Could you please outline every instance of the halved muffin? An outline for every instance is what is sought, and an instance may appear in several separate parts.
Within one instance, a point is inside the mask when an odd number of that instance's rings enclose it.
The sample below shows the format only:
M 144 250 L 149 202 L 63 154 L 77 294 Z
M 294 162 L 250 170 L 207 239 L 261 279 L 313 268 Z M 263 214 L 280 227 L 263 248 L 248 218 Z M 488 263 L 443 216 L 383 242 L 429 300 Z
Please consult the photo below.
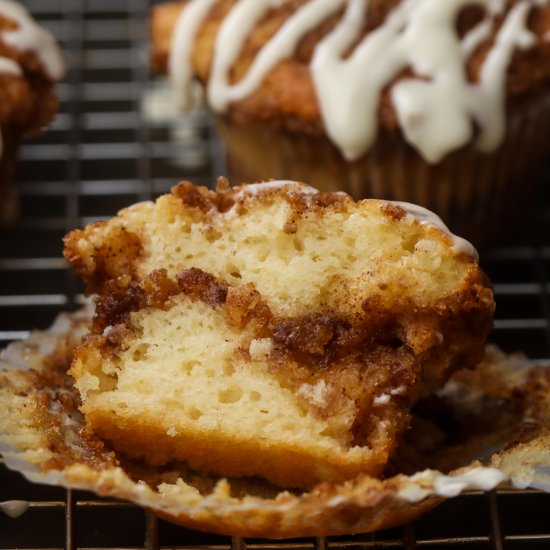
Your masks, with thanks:
M 68 234 L 65 241 L 65 257 L 98 296 L 92 332 L 76 350 L 71 372 L 82 398 L 82 410 L 91 429 L 123 455 L 157 465 L 185 459 L 195 470 L 229 476 L 259 476 L 283 487 L 310 487 L 322 481 L 344 481 L 362 472 L 377 476 L 383 469 L 408 424 L 411 406 L 425 393 L 441 386 L 456 369 L 474 366 L 482 355 L 485 338 L 491 327 L 494 304 L 490 283 L 475 262 L 473 247 L 450 234 L 438 218 L 421 208 L 371 199 L 357 202 L 344 193 L 323 193 L 298 182 L 276 182 L 231 188 L 222 179 L 216 192 L 184 182 L 154 203 L 142 203 L 121 212 L 117 217 Z

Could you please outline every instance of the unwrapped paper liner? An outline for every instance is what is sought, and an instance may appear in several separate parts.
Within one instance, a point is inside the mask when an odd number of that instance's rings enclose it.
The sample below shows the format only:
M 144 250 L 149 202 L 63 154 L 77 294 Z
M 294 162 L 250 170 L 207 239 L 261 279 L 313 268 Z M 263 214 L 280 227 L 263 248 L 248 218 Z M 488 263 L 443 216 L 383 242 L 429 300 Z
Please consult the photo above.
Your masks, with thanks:
M 363 476 L 341 484 L 324 483 L 305 493 L 294 493 L 269 487 L 261 481 L 206 478 L 183 467 L 160 471 L 122 461 L 105 459 L 82 443 L 83 419 L 78 410 L 67 411 L 61 404 L 66 389 L 56 387 L 55 377 L 40 377 L 51 365 L 52 356 L 68 355 L 85 332 L 91 313 L 89 308 L 76 313 L 61 315 L 48 331 L 32 333 L 26 341 L 13 344 L 0 354 L 0 451 L 8 467 L 19 471 L 31 481 L 94 491 L 99 495 L 126 499 L 146 508 L 166 519 L 197 529 L 232 535 L 278 538 L 343 534 L 372 531 L 413 520 L 445 499 L 473 490 L 490 490 L 500 486 L 532 487 L 550 492 L 550 369 L 532 366 L 524 359 L 506 357 L 493 347 L 488 349 L 483 374 L 454 378 L 442 392 L 443 397 L 452 397 L 474 412 L 492 400 L 510 409 L 507 398 L 524 404 L 512 433 L 502 437 L 495 452 L 490 452 L 483 461 L 471 460 L 445 474 L 434 469 L 423 469 L 410 475 L 400 473 L 381 480 Z

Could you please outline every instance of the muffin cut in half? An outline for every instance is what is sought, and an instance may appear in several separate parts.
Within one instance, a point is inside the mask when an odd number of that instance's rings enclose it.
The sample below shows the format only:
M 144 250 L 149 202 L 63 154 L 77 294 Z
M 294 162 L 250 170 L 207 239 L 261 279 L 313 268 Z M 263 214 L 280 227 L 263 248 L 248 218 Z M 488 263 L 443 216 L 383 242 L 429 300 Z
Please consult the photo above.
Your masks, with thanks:
M 473 366 L 482 356 L 485 338 L 491 327 L 494 304 L 490 284 L 472 256 L 476 253 L 466 242 L 452 236 L 438 218 L 418 207 L 375 200 L 355 201 L 344 193 L 322 193 L 302 183 L 275 182 L 230 188 L 222 178 L 216 192 L 184 182 L 154 203 L 137 204 L 106 223 L 100 222 L 67 235 L 64 256 L 98 296 L 92 332 L 76 350 L 71 372 L 82 398 L 82 410 L 91 429 L 123 455 L 157 465 L 184 459 L 196 470 L 226 476 L 259 476 L 283 487 L 310 487 L 322 481 L 341 482 L 360 473 L 380 474 L 408 424 L 411 407 L 422 394 L 441 386 L 456 369 Z

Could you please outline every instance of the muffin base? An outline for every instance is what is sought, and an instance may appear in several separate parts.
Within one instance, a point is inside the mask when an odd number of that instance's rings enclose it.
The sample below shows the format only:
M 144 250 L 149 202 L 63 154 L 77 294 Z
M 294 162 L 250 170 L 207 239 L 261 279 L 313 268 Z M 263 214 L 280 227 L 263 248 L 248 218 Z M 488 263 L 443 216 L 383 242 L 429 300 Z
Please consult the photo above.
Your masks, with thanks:
M 423 422 L 419 434 L 425 447 L 420 457 L 405 451 L 398 467 L 415 473 L 397 473 L 381 480 L 362 475 L 349 482 L 340 484 L 324 483 L 307 492 L 280 491 L 254 478 L 217 478 L 197 474 L 181 463 L 173 463 L 172 470 L 152 468 L 137 462 L 122 461 L 95 436 L 85 429 L 84 419 L 77 409 L 78 399 L 70 379 L 62 375 L 70 363 L 71 350 L 85 333 L 92 311 L 61 315 L 50 330 L 32 333 L 28 340 L 13 344 L 0 354 L 0 448 L 7 466 L 20 472 L 31 481 L 93 491 L 100 495 L 127 499 L 148 509 L 164 519 L 193 528 L 227 535 L 278 538 L 336 535 L 373 531 L 411 521 L 449 497 L 471 490 L 490 490 L 502 484 L 525 488 L 533 487 L 550 492 L 548 474 L 550 438 L 550 375 L 545 367 L 538 368 L 517 357 L 507 358 L 491 347 L 487 351 L 487 360 L 475 371 L 464 371 L 443 392 L 460 418 L 464 419 L 467 441 L 450 433 L 450 441 L 458 441 L 458 445 L 441 445 L 441 423 L 436 422 L 432 440 L 430 422 Z M 452 457 L 452 471 L 447 470 L 446 457 Z M 477 429 L 490 426 L 489 434 Z M 486 457 L 484 465 L 475 458 Z

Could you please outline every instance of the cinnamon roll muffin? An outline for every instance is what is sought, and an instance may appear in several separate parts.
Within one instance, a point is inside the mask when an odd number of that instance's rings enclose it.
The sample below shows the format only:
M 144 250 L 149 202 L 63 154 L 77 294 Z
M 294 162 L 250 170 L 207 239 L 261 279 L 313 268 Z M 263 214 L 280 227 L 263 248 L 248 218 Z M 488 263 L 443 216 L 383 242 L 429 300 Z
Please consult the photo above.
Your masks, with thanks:
M 154 203 L 142 203 L 121 212 L 117 217 L 68 234 L 65 241 L 65 257 L 98 297 L 91 333 L 75 351 L 71 370 L 89 429 L 121 455 L 156 466 L 183 460 L 198 472 L 235 477 L 258 476 L 278 486 L 309 488 L 321 482 L 341 482 L 362 473 L 376 476 L 382 472 L 409 423 L 411 406 L 424 394 L 442 386 L 455 369 L 473 367 L 482 357 L 485 339 L 491 327 L 494 304 L 491 285 L 475 261 L 475 251 L 469 243 L 452 235 L 436 216 L 417 206 L 374 200 L 355 201 L 344 193 L 322 193 L 304 184 L 285 181 L 228 188 L 222 179 L 216 192 L 184 182 Z
M 169 70 L 183 95 L 193 76 L 204 84 L 209 105 L 217 115 L 220 131 L 225 140 L 231 177 L 245 183 L 273 177 L 312 181 L 325 190 L 343 189 L 356 197 L 373 197 L 411 201 L 434 210 L 457 232 L 482 244 L 494 237 L 520 208 L 547 160 L 550 112 L 550 3 L 546 0 L 462 0 L 454 3 L 435 0 L 285 0 L 281 2 L 236 0 L 196 0 L 160 5 L 152 13 L 152 62 L 154 70 Z
M 17 201 L 13 183 L 19 146 L 23 140 L 39 133 L 53 119 L 58 107 L 58 101 L 54 91 L 54 83 L 63 77 L 64 65 L 60 49 L 51 34 L 35 22 L 23 6 L 11 0 L 1 0 L 0 5 L 0 225 L 12 222 L 17 214 Z

